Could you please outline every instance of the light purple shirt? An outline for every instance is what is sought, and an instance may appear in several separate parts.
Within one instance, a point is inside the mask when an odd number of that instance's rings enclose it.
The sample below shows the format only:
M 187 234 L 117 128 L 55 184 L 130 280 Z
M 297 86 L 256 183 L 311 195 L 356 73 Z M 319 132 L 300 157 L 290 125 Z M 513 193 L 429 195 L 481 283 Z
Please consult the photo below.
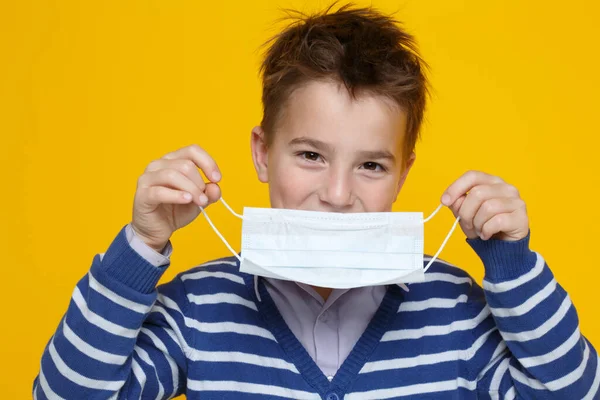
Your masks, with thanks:
M 386 292 L 386 286 L 377 286 L 349 289 L 333 289 L 326 302 L 311 286 L 300 283 L 269 278 L 259 278 L 264 280 L 268 292 L 287 325 L 325 375 L 331 380 L 364 331 L 377 310 Z M 126 228 L 126 237 L 131 247 L 151 264 L 157 267 L 168 263 L 173 250 L 170 241 L 161 254 L 148 246 L 137 236 L 129 223 Z

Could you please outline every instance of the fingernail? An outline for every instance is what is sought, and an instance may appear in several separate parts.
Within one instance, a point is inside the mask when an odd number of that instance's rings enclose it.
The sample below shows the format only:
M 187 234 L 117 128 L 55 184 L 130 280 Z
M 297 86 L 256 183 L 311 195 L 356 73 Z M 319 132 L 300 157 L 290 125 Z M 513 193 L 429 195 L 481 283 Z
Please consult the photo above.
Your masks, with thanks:
M 206 195 L 205 194 L 201 194 L 199 197 L 200 204 L 203 206 L 204 206 L 208 203 L 208 199 Z
M 218 172 L 216 171 L 212 173 L 212 178 L 214 182 L 215 180 L 215 182 L 220 180 L 221 178 L 221 174 Z
M 446 194 L 444 194 L 441 200 L 443 205 L 449 206 L 450 200 L 451 200 L 450 195 Z
M 189 193 L 185 193 L 184 192 L 183 197 L 186 201 L 190 201 L 192 199 L 192 195 Z

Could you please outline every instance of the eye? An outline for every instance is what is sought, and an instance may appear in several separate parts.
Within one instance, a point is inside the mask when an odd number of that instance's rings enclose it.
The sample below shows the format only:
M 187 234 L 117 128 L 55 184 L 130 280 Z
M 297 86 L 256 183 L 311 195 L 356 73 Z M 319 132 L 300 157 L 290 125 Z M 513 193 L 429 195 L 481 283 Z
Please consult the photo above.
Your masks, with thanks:
M 318 153 L 309 151 L 304 151 L 297 154 L 300 156 L 304 159 L 311 161 L 318 161 L 321 157 Z
M 367 170 L 379 172 L 386 171 L 386 170 L 381 164 L 374 162 L 365 162 L 362 167 Z

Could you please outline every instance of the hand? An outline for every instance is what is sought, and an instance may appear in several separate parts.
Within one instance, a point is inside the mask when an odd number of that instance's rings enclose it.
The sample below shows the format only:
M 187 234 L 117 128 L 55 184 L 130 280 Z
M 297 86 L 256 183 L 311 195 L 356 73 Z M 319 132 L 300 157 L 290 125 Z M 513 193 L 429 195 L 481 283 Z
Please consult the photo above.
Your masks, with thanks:
M 507 241 L 517 241 L 526 237 L 529 231 L 529 222 L 525 203 L 520 197 L 518 190 L 513 186 L 504 182 L 501 178 L 477 171 L 468 171 L 447 188 L 442 198 L 442 203 L 450 208 L 456 217 L 460 216 L 460 226 L 468 238 L 473 239 L 478 237 L 486 241 L 490 238 Z
M 197 145 L 191 145 L 168 154 L 157 160 L 150 163 L 138 180 L 133 209 L 132 227 L 137 235 L 149 246 L 159 252 L 163 250 L 172 234 L 178 229 L 187 225 L 195 219 L 200 213 L 199 206 L 206 207 L 210 204 L 216 202 L 221 196 L 220 188 L 217 184 L 221 178 L 221 174 L 216 163 L 208 153 Z M 211 182 L 205 183 L 198 169 L 198 167 Z

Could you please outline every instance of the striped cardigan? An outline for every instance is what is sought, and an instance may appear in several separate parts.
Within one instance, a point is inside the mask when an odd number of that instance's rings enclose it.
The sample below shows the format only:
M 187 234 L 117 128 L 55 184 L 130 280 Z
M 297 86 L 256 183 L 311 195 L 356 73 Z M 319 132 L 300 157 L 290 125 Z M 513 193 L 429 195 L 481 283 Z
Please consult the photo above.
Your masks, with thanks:
M 577 315 L 568 295 L 558 284 L 541 256 L 529 250 L 529 237 L 517 242 L 468 240 L 483 262 L 487 273 L 481 289 L 465 272 L 442 261 L 434 262 L 422 283 L 409 284 L 409 291 L 390 284 L 377 312 L 331 382 L 327 379 L 286 325 L 260 279 L 239 271 L 239 263 L 234 257 L 211 262 L 181 274 L 167 284 L 154 288 L 164 269 L 152 266 L 129 246 L 123 229 L 103 256 L 95 256 L 90 272 L 75 286 L 70 306 L 43 353 L 40 371 L 34 382 L 33 394 L 35 399 L 168 399 L 185 393 L 188 399 L 324 399 L 328 400 L 397 399 L 600 399 L 598 355 L 590 343 L 580 334 Z

